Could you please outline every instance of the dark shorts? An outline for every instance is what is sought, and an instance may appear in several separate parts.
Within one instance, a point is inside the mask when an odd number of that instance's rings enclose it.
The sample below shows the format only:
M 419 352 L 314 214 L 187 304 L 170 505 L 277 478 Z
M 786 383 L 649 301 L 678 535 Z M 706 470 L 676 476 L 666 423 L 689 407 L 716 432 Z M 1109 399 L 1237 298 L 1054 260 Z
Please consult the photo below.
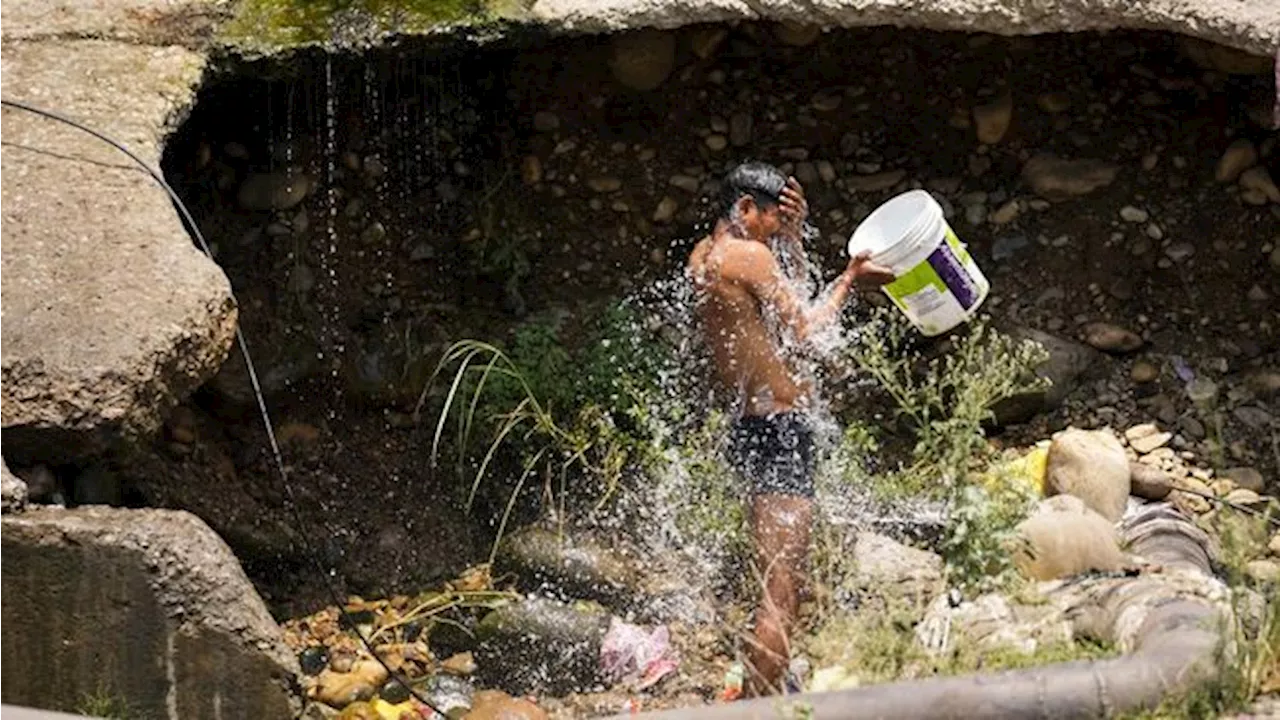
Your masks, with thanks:
M 734 469 L 752 483 L 752 495 L 779 494 L 813 498 L 815 461 L 813 432 L 806 417 L 802 413 L 788 412 L 770 416 L 744 416 L 735 421 L 731 431 L 729 454 Z

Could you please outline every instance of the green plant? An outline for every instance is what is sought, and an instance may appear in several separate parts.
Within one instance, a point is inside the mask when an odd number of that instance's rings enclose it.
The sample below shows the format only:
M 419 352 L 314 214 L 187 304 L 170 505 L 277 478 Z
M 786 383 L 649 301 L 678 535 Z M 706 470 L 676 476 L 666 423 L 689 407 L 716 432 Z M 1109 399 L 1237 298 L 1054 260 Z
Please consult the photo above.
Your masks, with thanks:
M 111 720 L 140 720 L 145 716 L 137 711 L 128 700 L 111 690 L 109 686 L 100 682 L 94 692 L 84 694 L 75 709 L 76 713 L 96 718 L 105 718 Z
M 993 481 L 982 484 L 966 482 L 957 487 L 951 509 L 947 530 L 941 539 L 939 551 L 946 563 L 948 581 L 955 587 L 974 595 L 1006 588 L 1019 578 L 1013 562 L 1015 544 L 1022 541 L 1015 528 L 1025 518 L 1038 498 L 1028 486 L 1007 475 L 998 468 L 992 468 Z
M 1034 375 L 1034 369 L 1048 357 L 1042 347 L 1029 341 L 1020 342 L 989 327 L 985 318 L 973 319 L 965 332 L 952 340 L 946 352 L 928 359 L 913 347 L 917 339 L 916 331 L 891 309 L 879 309 L 871 316 L 847 351 L 851 360 L 891 401 L 893 414 L 906 425 L 914 440 L 903 468 L 881 477 L 876 489 L 886 493 L 946 498 L 962 476 L 990 458 L 983 425 L 993 417 L 992 407 L 1002 399 L 1043 388 L 1045 381 Z M 865 430 L 852 439 L 865 444 Z

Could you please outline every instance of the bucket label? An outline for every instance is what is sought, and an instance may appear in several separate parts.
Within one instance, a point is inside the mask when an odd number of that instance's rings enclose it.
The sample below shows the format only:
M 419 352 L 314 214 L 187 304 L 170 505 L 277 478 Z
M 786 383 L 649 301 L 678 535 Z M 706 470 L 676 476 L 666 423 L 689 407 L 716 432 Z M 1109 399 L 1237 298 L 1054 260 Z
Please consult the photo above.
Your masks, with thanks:
M 930 255 L 883 287 L 884 291 L 926 336 L 933 336 L 945 331 L 966 320 L 982 302 L 989 288 L 985 278 L 955 234 L 948 226 L 945 230 L 945 238 Z
M 953 251 L 950 242 L 939 244 L 938 248 L 928 256 L 927 261 L 955 297 L 963 309 L 967 311 L 977 303 L 980 293 L 967 270 Z

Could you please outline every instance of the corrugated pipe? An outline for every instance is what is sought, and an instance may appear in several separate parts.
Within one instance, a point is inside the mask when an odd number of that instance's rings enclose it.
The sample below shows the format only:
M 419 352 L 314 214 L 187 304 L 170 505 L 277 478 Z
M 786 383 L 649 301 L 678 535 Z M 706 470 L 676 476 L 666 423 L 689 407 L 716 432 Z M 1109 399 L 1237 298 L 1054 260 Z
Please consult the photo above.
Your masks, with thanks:
M 1147 506 L 1126 521 L 1121 529 L 1133 552 L 1161 557 L 1162 562 L 1175 566 L 1164 579 L 1159 572 L 1113 582 L 1091 594 L 1096 604 L 1082 612 L 1076 625 L 1096 625 L 1129 652 L 1116 659 L 1068 662 L 1023 670 L 889 683 L 832 692 L 798 694 L 643 714 L 638 717 L 674 720 L 715 720 L 721 718 L 908 718 L 924 720 L 1103 718 L 1122 712 L 1158 706 L 1166 698 L 1192 690 L 1216 678 L 1231 612 L 1224 603 L 1186 593 L 1188 579 L 1211 587 L 1219 584 L 1201 572 L 1211 552 L 1205 545 L 1209 538 L 1182 515 L 1163 504 Z

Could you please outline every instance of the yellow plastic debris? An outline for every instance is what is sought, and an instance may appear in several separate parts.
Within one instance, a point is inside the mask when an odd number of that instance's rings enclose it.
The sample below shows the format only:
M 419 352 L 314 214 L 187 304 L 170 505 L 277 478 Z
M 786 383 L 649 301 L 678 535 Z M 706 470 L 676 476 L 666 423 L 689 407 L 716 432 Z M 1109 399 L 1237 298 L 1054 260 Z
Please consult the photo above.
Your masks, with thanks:
M 989 492 L 994 493 L 1012 486 L 1024 488 L 1040 496 L 1044 496 L 1047 467 L 1047 460 L 1049 441 L 1042 441 L 1025 454 L 1018 458 L 993 468 L 982 476 L 981 481 L 985 489 Z

